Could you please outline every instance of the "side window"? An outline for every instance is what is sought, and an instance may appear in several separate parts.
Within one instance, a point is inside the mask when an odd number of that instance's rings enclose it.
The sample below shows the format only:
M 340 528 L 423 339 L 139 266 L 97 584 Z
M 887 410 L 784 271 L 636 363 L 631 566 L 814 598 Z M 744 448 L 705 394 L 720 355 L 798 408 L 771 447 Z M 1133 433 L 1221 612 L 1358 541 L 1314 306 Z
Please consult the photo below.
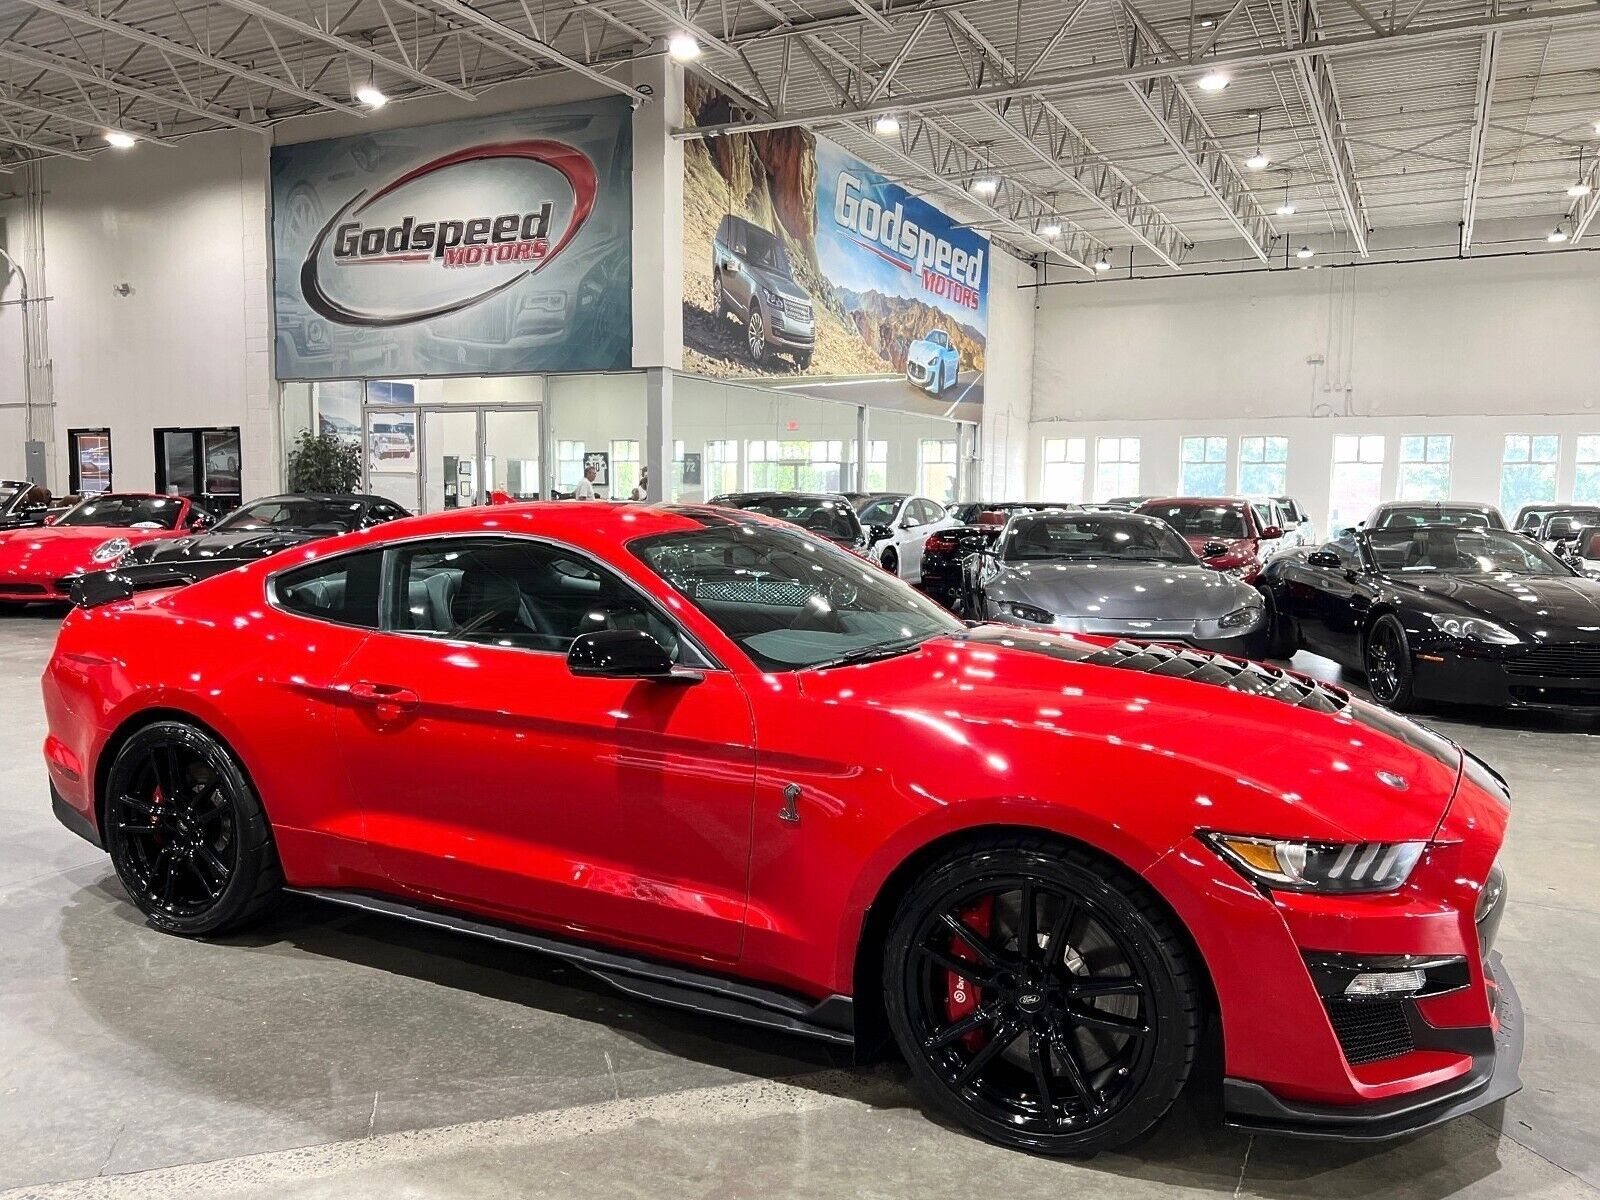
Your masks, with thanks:
M 399 631 L 452 640 L 563 654 L 578 635 L 601 630 L 634 629 L 648 631 L 677 659 L 678 641 L 674 628 L 648 605 L 638 593 L 615 576 L 579 556 L 548 545 L 520 540 L 466 539 L 404 548 L 396 552 L 392 627 Z
M 913 508 L 916 520 L 919 525 L 929 524 L 940 520 L 943 514 L 939 506 L 933 502 L 925 499 L 921 499 L 914 502 Z
M 274 582 L 275 599 L 281 608 L 298 615 L 345 625 L 375 628 L 379 625 L 379 601 L 382 551 L 372 550 L 322 560 L 277 576 Z
M 388 502 L 380 502 L 373 505 L 369 511 L 369 524 L 375 524 L 403 518 L 408 514 L 398 506 Z

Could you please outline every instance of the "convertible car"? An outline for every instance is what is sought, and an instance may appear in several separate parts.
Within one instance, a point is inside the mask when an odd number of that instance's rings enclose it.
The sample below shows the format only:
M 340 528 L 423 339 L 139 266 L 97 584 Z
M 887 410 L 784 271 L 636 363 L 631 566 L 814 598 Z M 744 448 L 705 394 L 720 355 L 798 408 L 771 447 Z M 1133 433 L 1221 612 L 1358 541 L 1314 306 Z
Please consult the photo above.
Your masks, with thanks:
M 26 481 L 2 480 L 0 484 L 0 530 L 6 530 L 44 525 L 51 506 L 51 494 L 47 489 Z
M 88 571 L 101 570 L 119 561 L 132 547 L 147 542 L 181 537 L 209 526 L 213 515 L 190 497 L 131 493 L 114 493 L 90 497 L 44 527 L 0 531 L 0 602 L 66 601 L 76 578 Z
M 1450 741 L 1335 688 L 1283 671 L 1187 650 L 960 622 L 898 580 L 808 532 L 734 509 L 556 503 L 455 510 L 315 543 L 189 586 L 72 611 L 45 674 L 46 762 L 59 819 L 106 850 L 129 897 L 161 931 L 203 937 L 241 925 L 284 890 L 557 955 L 633 995 L 873 1051 L 892 1037 L 928 1100 L 982 1136 L 1043 1153 L 1086 1153 L 1127 1142 L 1162 1117 L 1196 1069 L 1203 1036 L 1218 1039 L 1227 1119 L 1242 1128 L 1375 1139 L 1412 1132 L 1502 1098 L 1517 1088 L 1521 1021 L 1514 991 L 1491 948 L 1504 894 L 1497 862 L 1509 814 L 1504 781 Z
M 1506 531 L 1478 526 L 1451 524 L 1362 529 L 1316 551 L 1287 555 L 1269 563 L 1262 581 L 1279 617 L 1272 653 L 1287 656 L 1300 646 L 1365 673 L 1372 695 L 1381 703 L 1400 710 L 1431 702 L 1600 710 L 1600 585 L 1528 538 Z
M 147 542 L 131 547 L 110 569 L 85 573 L 73 581 L 70 593 L 75 602 L 123 598 L 143 589 L 189 583 L 318 539 L 365 528 L 411 515 L 398 505 L 380 496 L 360 494 L 289 494 L 263 498 L 236 509 L 214 527 L 179 538 Z

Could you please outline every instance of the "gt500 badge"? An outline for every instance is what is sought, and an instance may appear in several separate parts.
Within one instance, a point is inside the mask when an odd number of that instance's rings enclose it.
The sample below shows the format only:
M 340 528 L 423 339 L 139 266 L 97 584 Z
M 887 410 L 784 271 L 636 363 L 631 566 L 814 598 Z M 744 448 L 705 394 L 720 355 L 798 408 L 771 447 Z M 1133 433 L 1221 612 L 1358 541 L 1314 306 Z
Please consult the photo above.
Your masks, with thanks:
M 597 185 L 595 168 L 586 155 L 561 141 L 534 139 L 464 148 L 423 163 L 369 194 L 358 192 L 318 231 L 301 266 L 300 283 L 307 305 L 326 319 L 344 325 L 385 328 L 450 315 L 492 298 L 545 267 L 569 245 L 593 211 Z M 536 163 L 534 189 L 555 185 L 564 195 L 533 195 L 512 209 L 504 202 L 485 212 L 482 197 L 508 191 L 502 177 L 499 189 L 474 186 L 491 163 Z M 358 299 L 378 292 L 401 301 L 398 310 L 382 311 Z M 527 178 L 519 178 L 519 197 L 528 195 Z M 441 300 L 432 299 L 440 290 L 456 294 Z M 489 286 L 482 286 L 481 274 L 494 276 Z M 458 274 L 472 280 L 466 285 L 454 283 Z

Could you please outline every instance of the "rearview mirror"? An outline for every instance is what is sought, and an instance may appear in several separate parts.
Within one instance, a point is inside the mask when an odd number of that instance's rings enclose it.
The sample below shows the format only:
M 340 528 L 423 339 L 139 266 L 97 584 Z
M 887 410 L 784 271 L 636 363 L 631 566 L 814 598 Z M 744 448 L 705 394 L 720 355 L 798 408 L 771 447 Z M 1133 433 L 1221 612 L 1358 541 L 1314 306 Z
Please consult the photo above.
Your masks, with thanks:
M 1343 565 L 1342 557 L 1335 552 L 1327 550 L 1318 550 L 1309 554 L 1306 560 L 1308 565 L 1319 568 L 1334 570 L 1340 569 Z
M 574 676 L 628 679 L 674 679 L 673 663 L 666 649 L 645 630 L 600 630 L 579 635 L 570 645 L 567 656 L 568 669 Z
M 1278 526 L 1274 525 L 1267 527 L 1261 531 L 1260 538 L 1263 540 L 1272 540 L 1281 539 L 1284 535 L 1284 530 Z

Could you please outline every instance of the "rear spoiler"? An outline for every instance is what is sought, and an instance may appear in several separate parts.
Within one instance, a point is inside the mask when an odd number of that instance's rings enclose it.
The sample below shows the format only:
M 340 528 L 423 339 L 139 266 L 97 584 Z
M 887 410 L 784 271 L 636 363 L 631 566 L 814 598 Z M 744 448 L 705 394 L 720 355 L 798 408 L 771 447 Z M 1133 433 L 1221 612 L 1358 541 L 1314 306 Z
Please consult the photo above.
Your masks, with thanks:
M 141 592 L 182 587 L 212 576 L 239 565 L 236 561 L 211 560 L 191 563 L 150 563 L 85 573 L 75 578 L 69 586 L 69 596 L 74 606 L 90 609 L 129 599 Z

